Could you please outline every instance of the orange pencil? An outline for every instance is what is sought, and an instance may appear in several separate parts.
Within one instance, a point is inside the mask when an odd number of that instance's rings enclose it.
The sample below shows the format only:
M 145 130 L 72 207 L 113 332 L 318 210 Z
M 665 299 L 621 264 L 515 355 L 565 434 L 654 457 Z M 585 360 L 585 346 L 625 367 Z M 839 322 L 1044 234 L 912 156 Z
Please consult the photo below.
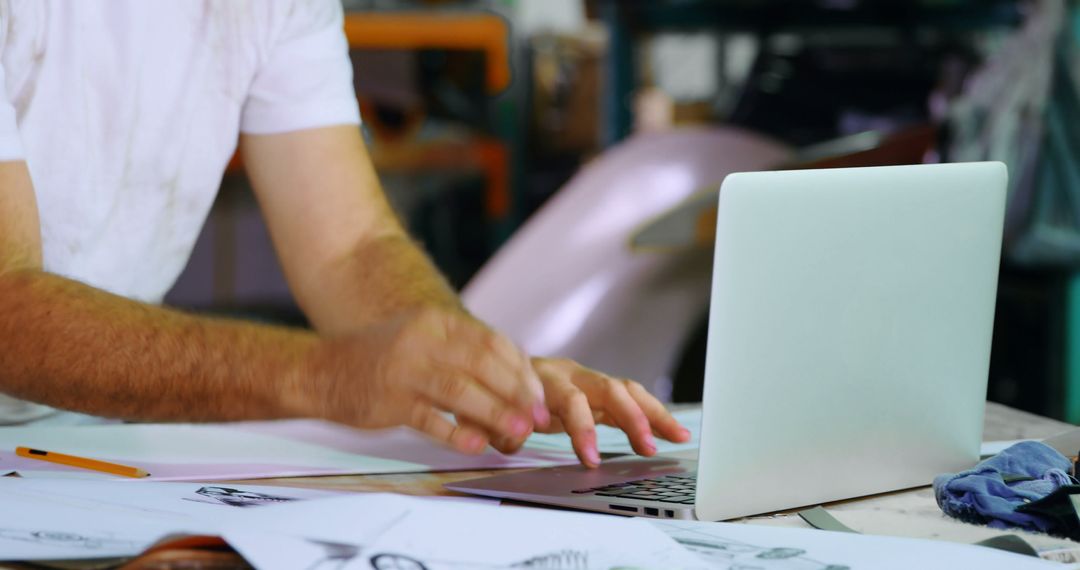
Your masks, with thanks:
M 21 457 L 45 461 L 63 465 L 134 478 L 142 478 L 150 475 L 144 470 L 134 467 L 97 460 L 41 450 L 25 447 L 16 447 L 16 455 Z

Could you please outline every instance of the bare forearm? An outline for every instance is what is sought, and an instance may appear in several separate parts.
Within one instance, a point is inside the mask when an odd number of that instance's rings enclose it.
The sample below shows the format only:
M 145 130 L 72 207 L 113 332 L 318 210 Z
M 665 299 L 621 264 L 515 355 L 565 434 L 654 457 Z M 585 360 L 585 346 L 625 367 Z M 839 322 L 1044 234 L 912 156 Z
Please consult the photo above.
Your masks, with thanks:
M 265 215 L 288 281 L 299 304 L 321 335 L 348 332 L 421 307 L 459 310 L 460 304 L 456 295 L 424 253 L 409 239 L 384 196 L 359 131 L 353 126 L 346 125 L 271 135 L 246 135 L 241 138 L 241 148 L 248 171 Z
M 58 407 L 99 415 L 129 419 L 174 421 L 237 420 L 291 416 L 277 385 L 294 386 L 301 376 L 304 359 L 316 341 L 312 335 L 291 330 L 216 319 L 202 318 L 121 298 L 64 278 L 37 271 L 20 271 L 0 276 L 0 392 Z
M 324 335 L 350 331 L 363 324 L 377 322 L 396 315 L 425 307 L 439 307 L 449 309 L 461 309 L 459 298 L 425 254 L 405 234 L 387 236 L 372 240 L 336 265 L 327 268 L 322 277 L 318 294 L 306 295 L 302 302 L 316 329 Z

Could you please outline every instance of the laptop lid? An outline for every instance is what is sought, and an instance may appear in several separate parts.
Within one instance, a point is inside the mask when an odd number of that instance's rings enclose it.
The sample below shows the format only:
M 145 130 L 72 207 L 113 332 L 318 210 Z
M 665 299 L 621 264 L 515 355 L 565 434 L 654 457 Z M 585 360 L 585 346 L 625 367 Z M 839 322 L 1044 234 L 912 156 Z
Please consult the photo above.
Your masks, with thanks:
M 696 508 L 698 519 L 719 520 L 929 484 L 935 474 L 965 469 L 977 461 L 981 435 L 1004 214 L 1007 173 L 1002 163 L 952 164 L 731 174 L 723 183 L 719 202 L 708 342 Z

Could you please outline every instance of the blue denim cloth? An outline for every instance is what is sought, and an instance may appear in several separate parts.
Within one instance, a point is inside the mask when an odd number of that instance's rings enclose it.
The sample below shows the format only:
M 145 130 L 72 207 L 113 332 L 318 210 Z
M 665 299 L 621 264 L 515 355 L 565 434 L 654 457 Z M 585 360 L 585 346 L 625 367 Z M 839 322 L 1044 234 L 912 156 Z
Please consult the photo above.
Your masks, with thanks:
M 1036 515 L 1016 512 L 1018 506 L 1043 498 L 1060 487 L 1072 483 L 1068 473 L 1071 467 L 1070 461 L 1054 449 L 1039 442 L 1021 442 L 1009 447 L 997 455 L 981 462 L 972 469 L 956 474 L 938 475 L 933 483 L 937 503 L 946 514 L 970 523 L 985 524 L 997 528 L 1019 528 L 1044 532 L 1052 531 L 1052 521 Z M 1003 475 L 1032 477 L 1032 480 L 1004 483 Z

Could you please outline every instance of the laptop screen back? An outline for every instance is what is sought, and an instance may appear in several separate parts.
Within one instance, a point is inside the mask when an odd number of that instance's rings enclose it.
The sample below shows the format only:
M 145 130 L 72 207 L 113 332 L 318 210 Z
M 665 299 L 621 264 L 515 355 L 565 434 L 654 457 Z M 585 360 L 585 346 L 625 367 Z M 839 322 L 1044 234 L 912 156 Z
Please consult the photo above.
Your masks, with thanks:
M 696 508 L 698 519 L 718 520 L 929 484 L 935 474 L 967 468 L 977 460 L 982 426 L 1005 202 L 1006 171 L 1001 163 L 957 164 L 732 174 L 724 180 L 719 201 Z

